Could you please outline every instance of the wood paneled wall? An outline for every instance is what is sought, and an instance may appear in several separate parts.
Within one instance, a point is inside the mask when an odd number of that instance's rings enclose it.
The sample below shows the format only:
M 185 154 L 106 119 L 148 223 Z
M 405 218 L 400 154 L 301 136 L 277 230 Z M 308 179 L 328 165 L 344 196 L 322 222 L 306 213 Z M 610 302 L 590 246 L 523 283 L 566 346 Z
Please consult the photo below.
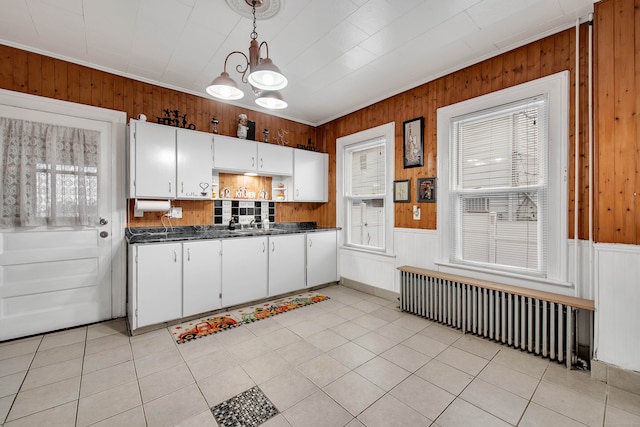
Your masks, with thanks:
M 595 70 L 594 106 L 595 160 L 594 199 L 595 240 L 602 242 L 640 244 L 640 124 L 638 115 L 640 111 L 640 0 L 606 0 L 596 3 L 594 34 Z
M 438 108 L 569 69 L 571 75 L 570 112 L 570 127 L 569 204 L 566 208 L 569 214 L 569 237 L 573 237 L 574 185 L 573 153 L 574 149 L 575 29 L 569 29 L 479 63 L 417 87 L 335 120 L 320 127 L 319 136 L 325 146 L 329 147 L 330 165 L 335 165 L 335 139 L 390 122 L 396 122 L 395 147 L 395 180 L 411 179 L 411 203 L 395 203 L 395 227 L 407 228 L 436 229 L 437 203 L 419 203 L 421 210 L 421 220 L 412 220 L 412 205 L 417 204 L 417 178 L 437 176 L 437 144 L 436 125 Z M 588 238 L 588 166 L 587 137 L 588 133 L 587 112 L 587 24 L 583 24 L 580 33 L 580 77 L 579 178 L 579 238 Z M 424 137 L 424 166 L 403 169 L 403 122 L 420 116 L 424 117 L 425 124 Z M 331 171 L 329 188 L 335 188 L 335 171 Z M 335 195 L 330 194 L 331 203 L 325 208 L 335 210 Z
M 290 146 L 307 143 L 309 139 L 318 144 L 317 129 L 311 126 L 226 104 L 209 99 L 149 84 L 8 46 L 0 45 L 0 88 L 78 103 L 126 112 L 129 119 L 144 113 L 150 122 L 155 122 L 157 117 L 164 117 L 164 109 L 179 110 L 180 114 L 186 114 L 187 123 L 193 123 L 199 131 L 212 132 L 211 120 L 215 115 L 219 121 L 219 134 L 236 136 L 237 118 L 240 113 L 246 113 L 248 118 L 256 123 L 256 139 L 261 138 L 263 128 L 270 129 L 272 143 L 278 129 L 289 130 L 288 139 Z M 210 224 L 212 216 L 212 203 L 204 201 L 181 201 L 174 204 L 183 207 L 183 220 L 171 220 L 182 225 L 193 225 Z M 296 203 L 279 203 L 276 221 L 313 220 L 325 225 L 317 215 L 316 204 Z M 160 214 L 146 213 L 143 218 L 131 218 L 131 226 L 160 226 Z

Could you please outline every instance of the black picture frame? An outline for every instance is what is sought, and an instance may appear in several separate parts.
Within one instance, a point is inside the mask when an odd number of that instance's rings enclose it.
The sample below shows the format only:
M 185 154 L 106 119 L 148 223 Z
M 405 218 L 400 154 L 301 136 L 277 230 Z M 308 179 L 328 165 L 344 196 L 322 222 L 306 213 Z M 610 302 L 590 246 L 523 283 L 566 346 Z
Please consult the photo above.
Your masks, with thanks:
M 420 167 L 424 165 L 424 117 L 419 117 L 403 122 L 403 164 L 404 168 Z
M 411 194 L 410 179 L 406 180 L 397 180 L 393 182 L 394 186 L 393 187 L 393 192 L 394 202 L 410 202 L 410 192 Z
M 433 177 L 427 178 L 418 178 L 417 183 L 417 202 L 436 202 L 437 190 L 437 178 Z

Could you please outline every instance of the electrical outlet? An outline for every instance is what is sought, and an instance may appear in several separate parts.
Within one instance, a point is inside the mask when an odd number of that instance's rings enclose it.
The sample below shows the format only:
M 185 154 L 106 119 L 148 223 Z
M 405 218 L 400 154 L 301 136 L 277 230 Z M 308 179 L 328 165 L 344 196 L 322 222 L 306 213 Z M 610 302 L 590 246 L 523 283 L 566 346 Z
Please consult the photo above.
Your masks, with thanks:
M 171 218 L 182 218 L 182 207 L 172 207 L 170 211 L 169 216 Z
M 420 208 L 416 205 L 414 205 L 413 208 L 413 219 L 416 220 L 420 220 L 421 212 Z

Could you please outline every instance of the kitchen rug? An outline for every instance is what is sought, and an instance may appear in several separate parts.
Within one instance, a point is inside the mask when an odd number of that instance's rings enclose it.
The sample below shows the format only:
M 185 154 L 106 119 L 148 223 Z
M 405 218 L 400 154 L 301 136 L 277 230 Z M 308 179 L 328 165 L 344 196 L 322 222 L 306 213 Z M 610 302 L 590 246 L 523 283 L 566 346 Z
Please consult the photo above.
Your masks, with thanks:
M 177 343 L 181 344 L 202 337 L 213 334 L 235 327 L 270 317 L 298 308 L 303 307 L 329 299 L 330 297 L 312 292 L 307 292 L 300 294 L 294 295 L 268 302 L 238 309 L 227 312 L 219 313 L 214 316 L 192 320 L 172 327 L 171 332 Z
M 218 424 L 222 427 L 235 427 L 239 426 L 246 427 L 255 427 L 265 422 L 280 412 L 256 385 L 254 387 L 234 397 L 211 408 L 212 413 Z

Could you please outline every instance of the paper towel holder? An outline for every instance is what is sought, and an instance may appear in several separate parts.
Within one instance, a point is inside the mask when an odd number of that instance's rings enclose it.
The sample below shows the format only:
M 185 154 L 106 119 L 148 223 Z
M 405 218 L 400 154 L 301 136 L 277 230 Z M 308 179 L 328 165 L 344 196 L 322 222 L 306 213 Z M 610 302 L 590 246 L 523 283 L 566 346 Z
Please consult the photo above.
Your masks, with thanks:
M 134 206 L 134 217 L 143 217 L 145 211 L 152 212 L 156 212 L 169 211 L 171 208 L 169 200 L 153 201 L 144 200 L 140 201 L 137 199 L 135 199 Z M 157 204 L 162 206 L 155 206 L 150 209 L 144 207 L 148 202 Z

